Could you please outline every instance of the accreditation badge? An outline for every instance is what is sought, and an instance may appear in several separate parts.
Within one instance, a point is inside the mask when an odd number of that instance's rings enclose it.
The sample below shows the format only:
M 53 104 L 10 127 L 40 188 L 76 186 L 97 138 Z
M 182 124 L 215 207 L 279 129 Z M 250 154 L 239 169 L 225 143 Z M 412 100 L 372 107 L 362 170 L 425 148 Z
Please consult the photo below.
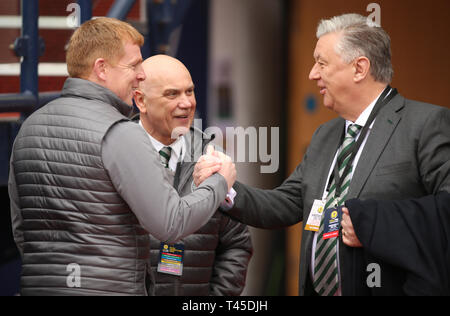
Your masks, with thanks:
M 314 200 L 313 205 L 310 212 L 307 223 L 306 222 L 305 230 L 317 232 L 319 230 L 324 208 L 325 202 L 324 200 Z
M 338 207 L 325 210 L 324 215 L 324 227 L 323 240 L 327 239 L 334 238 L 338 237 L 339 233 L 340 225 L 342 217 L 342 206 L 338 206 Z
M 160 245 L 160 251 L 159 260 L 157 268 L 157 272 L 168 274 L 180 276 L 182 275 L 183 268 L 184 248 L 184 244 L 168 244 L 162 242 Z

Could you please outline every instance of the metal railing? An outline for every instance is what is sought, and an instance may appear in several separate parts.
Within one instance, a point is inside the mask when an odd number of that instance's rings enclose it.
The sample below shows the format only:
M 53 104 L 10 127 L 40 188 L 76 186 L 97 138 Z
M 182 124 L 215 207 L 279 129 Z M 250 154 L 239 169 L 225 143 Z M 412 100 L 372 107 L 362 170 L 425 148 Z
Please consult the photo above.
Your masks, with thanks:
M 37 69 L 40 52 L 40 43 L 38 33 L 39 1 L 22 1 L 21 9 L 22 11 L 22 25 L 21 36 L 17 38 L 14 44 L 14 50 L 21 59 L 20 94 L 0 94 L 0 112 L 23 112 L 28 113 L 33 111 L 38 102 L 38 73 Z
M 20 59 L 20 93 L 14 93 L 0 94 L 0 112 L 21 112 L 23 117 L 26 117 L 41 106 L 58 97 L 61 93 L 55 92 L 38 93 L 38 68 L 39 58 L 43 53 L 45 46 L 38 33 L 39 5 L 39 0 L 21 0 L 21 7 L 22 24 L 21 35 L 14 43 L 13 50 Z M 170 0 L 147 0 L 146 4 L 147 10 L 147 24 L 145 37 L 146 42 L 143 52 L 144 58 L 156 53 L 167 53 L 170 34 L 183 20 L 186 12 L 191 4 L 191 0 L 174 1 Z M 124 20 L 133 6 L 136 0 L 115 0 L 106 16 Z M 77 0 L 80 10 L 80 24 L 92 18 L 92 0 Z

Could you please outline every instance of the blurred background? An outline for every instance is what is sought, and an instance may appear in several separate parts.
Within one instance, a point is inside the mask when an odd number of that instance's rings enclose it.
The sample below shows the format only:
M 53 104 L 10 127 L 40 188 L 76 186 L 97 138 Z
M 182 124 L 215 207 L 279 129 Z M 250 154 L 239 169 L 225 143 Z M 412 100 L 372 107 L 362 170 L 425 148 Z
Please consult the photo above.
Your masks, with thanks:
M 111 16 L 123 19 L 134 25 L 147 38 L 142 53 L 144 58 L 157 53 L 169 54 L 181 60 L 191 72 L 196 87 L 197 113 L 203 129 L 213 125 L 223 130 L 227 127 L 243 127 L 268 128 L 269 140 L 272 127 L 278 128 L 278 138 L 267 144 L 270 152 L 271 145 L 278 150 L 279 166 L 276 173 L 261 173 L 260 166 L 268 163 L 253 162 L 237 163 L 238 181 L 262 188 L 273 188 L 279 185 L 294 169 L 301 160 L 314 130 L 322 123 L 336 116 L 324 108 L 315 83 L 308 80 L 308 75 L 313 63 L 312 56 L 316 41 L 315 32 L 319 20 L 344 13 L 355 12 L 366 16 L 375 15 L 392 39 L 392 59 L 395 73 L 392 84 L 404 97 L 450 107 L 450 0 L 382 0 L 374 1 L 348 0 L 344 1 L 326 0 L 80 0 L 5 0 L 0 2 L 0 295 L 13 295 L 19 292 L 20 260 L 12 238 L 7 188 L 8 164 L 13 142 L 22 121 L 33 111 L 58 95 L 67 76 L 65 64 L 65 47 L 74 28 L 72 22 L 98 16 Z M 274 230 L 251 229 L 253 243 L 255 251 L 249 267 L 244 295 L 297 295 L 301 223 L 286 229 Z

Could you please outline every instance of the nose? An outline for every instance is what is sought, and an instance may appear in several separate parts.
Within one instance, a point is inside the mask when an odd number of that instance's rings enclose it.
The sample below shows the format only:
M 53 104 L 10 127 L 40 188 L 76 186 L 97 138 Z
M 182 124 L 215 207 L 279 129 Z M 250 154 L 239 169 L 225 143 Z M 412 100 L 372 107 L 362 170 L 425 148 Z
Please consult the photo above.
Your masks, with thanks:
M 137 74 L 137 76 L 136 77 L 138 81 L 144 81 L 146 79 L 146 75 L 143 67 L 141 66 L 143 65 L 139 65 L 136 70 Z
M 193 107 L 196 102 L 195 99 L 195 97 L 186 95 L 187 94 L 183 94 L 178 104 L 179 107 L 185 109 Z
M 309 74 L 309 80 L 318 80 L 320 78 L 318 69 L 318 65 L 319 64 L 315 63 L 312 68 Z

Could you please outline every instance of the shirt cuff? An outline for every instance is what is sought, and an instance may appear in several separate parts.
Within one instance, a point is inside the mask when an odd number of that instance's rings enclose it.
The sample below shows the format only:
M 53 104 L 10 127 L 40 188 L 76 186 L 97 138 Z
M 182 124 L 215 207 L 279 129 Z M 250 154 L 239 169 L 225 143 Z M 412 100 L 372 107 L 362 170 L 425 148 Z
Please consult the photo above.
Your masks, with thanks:
M 234 198 L 236 197 L 237 193 L 232 187 L 229 192 L 227 194 L 225 199 L 220 205 L 220 209 L 223 211 L 228 211 L 233 208 L 234 204 Z

